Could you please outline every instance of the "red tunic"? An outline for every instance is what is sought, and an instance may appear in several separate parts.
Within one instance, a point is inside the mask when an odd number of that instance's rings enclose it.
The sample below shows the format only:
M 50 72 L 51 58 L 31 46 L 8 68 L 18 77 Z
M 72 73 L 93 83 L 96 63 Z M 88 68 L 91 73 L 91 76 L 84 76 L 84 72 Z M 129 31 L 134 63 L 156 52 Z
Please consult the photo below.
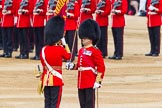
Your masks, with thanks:
M 80 67 L 93 67 L 91 68 L 96 69 L 97 72 L 101 72 L 102 74 L 102 79 L 104 76 L 105 68 L 104 61 L 102 57 L 101 51 L 98 49 L 94 47 L 90 47 L 88 48 L 82 48 L 79 50 L 78 59 L 77 65 L 78 69 Z M 92 70 L 85 70 L 83 71 L 78 71 L 78 88 L 81 89 L 87 88 L 91 88 L 93 87 L 96 80 L 96 74 L 93 73 Z
M 148 9 L 150 5 L 151 0 L 148 0 L 147 2 L 147 23 L 148 27 L 160 26 L 162 22 L 161 18 L 162 8 L 162 0 L 159 0 L 159 2 L 157 5 L 156 3 L 154 7 L 158 8 L 160 10 L 157 12 L 155 13 L 157 14 L 149 15 L 148 12 L 152 12 L 148 10 L 150 9 Z
M 27 10 L 29 11 L 23 14 L 19 14 L 18 16 L 17 23 L 17 28 L 23 28 L 30 27 L 31 26 L 30 17 L 32 10 L 32 4 L 31 0 L 29 0 L 28 3 L 28 5 L 23 7 L 23 9 Z M 17 11 L 20 9 L 20 3 L 23 1 L 21 0 L 16 1 L 18 2 Z
M 11 12 L 11 14 L 2 15 L 2 22 L 1 26 L 4 27 L 14 27 L 14 21 L 15 9 L 15 5 L 16 1 L 14 0 L 13 1 L 12 6 L 8 6 L 6 9 L 6 10 L 10 10 Z M 2 9 L 4 9 L 4 4 L 6 0 L 2 0 Z
M 112 18 L 112 27 L 124 27 L 125 25 L 125 19 L 124 14 L 126 14 L 128 6 L 127 0 L 122 0 L 121 6 L 117 7 L 116 10 L 120 10 L 122 12 L 111 16 Z M 114 2 L 118 0 L 112 0 L 112 6 Z M 113 9 L 113 6 L 112 7 Z
M 45 56 L 46 60 L 50 66 L 61 66 L 62 68 L 62 59 L 69 60 L 70 58 L 70 53 L 67 53 L 65 49 L 61 46 L 46 46 L 45 50 L 44 53 L 45 51 Z M 53 86 L 61 86 L 63 85 L 63 81 L 57 77 L 55 76 L 53 76 Z M 42 57 L 42 54 L 40 54 L 40 58 L 43 68 L 43 74 L 42 81 L 44 81 L 44 76 L 46 75 L 47 71 L 44 67 L 46 66 Z M 62 70 L 55 70 L 57 71 L 61 74 L 62 74 Z
M 99 26 L 108 26 L 108 15 L 110 14 L 111 8 L 111 4 L 110 0 L 106 0 L 106 2 L 105 6 L 104 6 L 100 8 L 99 9 L 100 10 L 104 11 L 104 12 L 100 14 L 96 14 L 96 21 L 98 22 Z M 99 0 L 98 3 L 102 1 L 103 0 Z M 97 8 L 98 10 L 98 6 Z
M 85 20 L 89 18 L 93 19 L 92 13 L 93 14 L 95 12 L 96 8 L 96 1 L 95 0 L 91 0 L 89 5 L 87 5 L 83 8 L 87 8 L 91 10 L 86 12 L 81 12 L 80 20 L 80 24 L 81 23 Z M 80 0 L 81 5 L 80 8 L 81 10 L 82 8 L 82 4 L 83 6 L 82 0 Z
M 2 1 L 0 1 L 0 24 L 1 26 L 2 14 Z
M 46 4 L 47 0 L 44 0 L 43 4 L 42 5 L 38 7 L 38 9 L 42 9 L 43 11 L 36 15 L 33 14 L 33 27 L 43 27 L 44 26 L 44 22 L 46 15 L 47 4 L 46 6 L 47 2 Z M 34 3 L 34 9 L 36 7 L 36 3 L 40 1 L 39 0 L 35 0 Z
M 72 9 L 67 8 L 67 12 L 74 15 L 75 16 L 68 17 L 67 15 L 65 22 L 65 30 L 76 30 L 77 28 L 77 22 L 80 12 L 79 13 L 80 10 L 79 5 L 77 0 L 76 0 L 74 6 L 74 8 Z

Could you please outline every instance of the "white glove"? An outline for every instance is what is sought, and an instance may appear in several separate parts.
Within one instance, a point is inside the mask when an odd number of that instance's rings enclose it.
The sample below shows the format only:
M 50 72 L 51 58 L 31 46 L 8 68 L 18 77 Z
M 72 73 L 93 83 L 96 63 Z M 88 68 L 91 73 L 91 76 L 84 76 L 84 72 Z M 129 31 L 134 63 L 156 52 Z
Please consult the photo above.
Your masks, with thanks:
M 50 10 L 52 9 L 48 10 L 48 13 L 54 13 L 54 10 Z
M 42 12 L 43 12 L 43 9 L 37 9 L 37 11 Z
M 67 62 L 66 65 L 66 69 L 68 70 L 72 70 L 74 68 L 75 64 L 71 62 Z
M 114 10 L 115 13 L 121 13 L 121 10 Z
M 80 12 L 87 12 L 92 10 L 89 8 L 81 8 Z
M 11 10 L 2 10 L 2 14 L 5 15 L 11 14 Z
M 72 13 L 67 12 L 67 17 L 74 17 L 74 14 Z
M 148 9 L 151 11 L 155 10 L 156 8 L 154 6 L 150 5 Z
M 95 13 L 100 14 L 104 12 L 103 10 L 96 10 Z
M 66 42 L 64 36 L 61 40 L 63 45 L 66 45 Z
M 100 88 L 101 86 L 101 84 L 100 84 L 96 82 L 95 81 L 93 88 L 94 89 Z
M 53 13 L 47 12 L 46 15 L 53 15 Z

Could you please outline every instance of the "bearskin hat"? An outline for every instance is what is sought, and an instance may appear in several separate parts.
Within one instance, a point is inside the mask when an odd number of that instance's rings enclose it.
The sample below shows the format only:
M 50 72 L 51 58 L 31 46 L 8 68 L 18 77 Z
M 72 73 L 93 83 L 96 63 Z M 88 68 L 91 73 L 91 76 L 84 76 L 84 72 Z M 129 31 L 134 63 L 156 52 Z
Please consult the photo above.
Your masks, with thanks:
M 101 32 L 99 26 L 97 22 L 91 19 L 86 19 L 88 20 L 83 21 L 80 26 L 78 31 L 79 33 L 79 37 L 80 39 L 87 38 L 92 40 L 92 44 L 95 45 L 96 45 L 100 38 L 101 34 Z
M 44 29 L 45 40 L 45 44 L 48 45 L 53 45 L 59 41 L 63 36 L 64 32 L 64 27 L 65 23 L 63 18 L 59 16 L 53 16 L 55 17 L 51 17 L 47 22 Z

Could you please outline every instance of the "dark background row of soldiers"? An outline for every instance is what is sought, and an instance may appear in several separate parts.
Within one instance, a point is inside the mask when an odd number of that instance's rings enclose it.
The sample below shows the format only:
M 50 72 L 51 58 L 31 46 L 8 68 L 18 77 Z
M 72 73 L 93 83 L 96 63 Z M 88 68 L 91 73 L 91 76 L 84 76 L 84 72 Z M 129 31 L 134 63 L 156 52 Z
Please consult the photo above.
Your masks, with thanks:
M 42 0 L 38 0 L 35 5 L 36 6 L 31 6 L 33 11 L 31 14 L 32 16 L 32 13 L 38 13 L 38 14 L 43 11 L 47 11 L 48 14 L 48 12 L 50 13 L 54 13 L 53 9 L 54 10 L 55 9 L 57 2 L 57 0 L 52 0 L 46 1 Z M 28 0 L 22 0 L 18 6 L 18 11 L 15 12 L 15 16 L 19 14 L 19 13 L 24 14 L 26 13 L 26 10 L 23 10 L 24 7 L 30 4 Z M 15 1 L 9 0 L 5 0 L 4 4 L 1 5 L 3 6 L 0 6 L 2 8 L 1 10 L 3 14 L 7 12 L 7 8 L 13 6 L 14 2 Z M 30 50 L 29 50 L 31 53 L 34 47 L 33 40 L 34 39 L 33 36 L 33 31 L 31 27 L 30 28 L 30 37 L 29 35 L 30 39 Z M 73 10 L 74 8 L 74 2 L 77 0 L 70 0 L 70 2 L 66 4 L 67 8 L 67 12 L 69 10 Z M 98 7 L 95 9 L 103 8 L 106 3 L 106 1 L 104 0 L 100 0 L 102 1 L 98 3 L 96 7 Z M 17 35 L 14 35 L 14 40 L 17 42 L 14 42 L 14 49 L 12 50 L 17 50 L 19 45 L 18 44 L 18 38 L 16 38 Z M 112 4 L 113 9 L 114 9 L 119 6 L 120 6 L 122 1 L 120 0 L 118 0 Z M 84 7 L 85 7 L 85 6 L 90 4 L 90 0 L 82 0 L 82 5 L 79 6 Z M 48 10 L 43 10 L 38 8 L 42 6 L 43 6 L 44 2 L 46 7 L 47 8 L 43 8 Z M 2 39 L 0 36 L 0 49 L 4 48 L 3 47 L 2 43 Z M 153 4 L 154 3 L 158 2 L 158 0 L 152 0 Z M 15 27 L 14 32 L 14 34 L 18 33 L 17 32 Z M 0 2 L 2 2 L 1 0 Z M 32 2 L 31 4 L 33 4 Z M 1 16 L 2 18 L 2 15 Z
M 42 11 L 46 11 L 50 13 L 53 13 L 57 3 L 57 0 L 50 0 L 47 2 L 46 0 L 46 4 L 44 0 L 40 0 L 39 2 L 38 0 L 33 8 L 33 13 L 38 13 L 38 14 Z M 4 4 L 3 5 L 1 0 L 0 2 L 2 5 L 0 6 L 1 8 L 1 13 L 3 14 L 7 13 L 8 10 L 7 9 L 8 7 L 12 7 L 15 2 L 11 0 L 5 0 Z M 19 13 L 24 14 L 26 13 L 26 10 L 22 9 L 26 6 L 30 4 L 28 0 L 22 0 L 19 5 L 18 7 L 19 7 L 17 12 L 15 12 L 15 16 L 19 14 Z M 14 35 L 13 42 L 14 40 L 13 45 L 13 51 L 17 51 L 17 50 L 19 46 L 19 41 L 18 41 L 19 39 L 17 34 L 18 34 L 15 26 L 14 28 L 13 37 Z M 34 40 L 32 27 L 30 27 L 29 37 L 30 43 L 30 48 L 29 52 L 33 52 L 34 47 L 34 43 L 33 39 Z M 73 10 L 74 8 L 74 2 L 77 0 L 70 0 L 70 2 L 65 6 L 67 6 L 67 10 Z M 102 1 L 97 4 L 97 9 L 101 8 L 106 4 L 105 0 Z M 86 5 L 90 5 L 90 0 L 83 0 L 82 3 L 82 8 L 86 6 Z M 3 41 L 2 36 L 1 36 L 0 37 L 0 48 L 2 51 L 3 47 L 3 43 L 2 45 Z M 45 8 L 48 10 L 43 10 L 38 8 L 40 7 L 45 3 L 48 8 Z M 112 5 L 114 6 L 115 7 L 119 6 L 121 1 L 120 0 Z M 0 36 L 1 34 L 0 32 Z M 31 13 L 32 15 L 32 12 Z M 1 16 L 2 18 L 2 15 Z
M 33 10 L 34 11 L 30 13 L 32 14 L 35 13 L 40 13 L 42 11 L 47 11 L 47 13 L 54 13 L 54 11 L 53 11 L 55 8 L 57 4 L 57 1 L 59 0 L 38 0 L 38 3 L 37 1 L 34 7 L 33 3 L 28 3 L 30 2 L 34 2 L 34 0 L 23 0 L 19 3 L 21 4 L 17 4 L 15 1 L 15 4 L 18 5 L 14 7 L 16 7 L 15 10 L 15 16 L 19 13 L 25 14 L 26 11 L 23 8 L 29 5 L 32 5 L 28 7 L 33 8 L 29 10 Z M 69 0 L 69 3 L 67 3 L 67 10 L 74 10 L 74 7 L 75 3 L 73 2 L 78 1 L 79 3 L 80 4 L 82 4 L 79 6 L 86 7 L 88 5 L 90 5 L 91 0 L 82 0 L 82 3 L 80 3 L 80 1 L 78 0 Z M 14 0 L 5 0 L 4 4 L 2 4 L 2 0 L 0 0 L 0 14 L 5 13 L 7 12 L 7 8 L 11 7 L 14 3 Z M 97 6 L 96 5 L 97 9 L 104 7 L 106 3 L 106 0 L 100 0 L 102 1 L 98 2 L 98 5 L 96 2 Z M 119 6 L 121 5 L 122 0 L 116 0 L 118 1 L 114 2 L 114 4 L 111 4 L 114 6 L 112 6 L 114 9 Z M 38 9 L 42 6 L 44 5 L 47 8 Z M 43 9 L 47 9 L 48 10 L 43 10 Z M 156 1 L 158 0 L 154 0 Z M 129 0 L 128 1 L 129 3 Z M 128 7 L 129 9 L 129 6 Z M 19 11 L 16 11 L 17 10 Z

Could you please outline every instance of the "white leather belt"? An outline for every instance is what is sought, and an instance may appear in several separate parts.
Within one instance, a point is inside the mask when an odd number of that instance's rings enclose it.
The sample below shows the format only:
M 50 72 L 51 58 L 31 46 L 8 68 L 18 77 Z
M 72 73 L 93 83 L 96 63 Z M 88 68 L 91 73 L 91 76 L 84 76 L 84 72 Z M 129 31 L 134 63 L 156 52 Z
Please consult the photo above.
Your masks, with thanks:
M 61 79 L 62 79 L 62 75 L 58 72 L 54 70 L 49 71 L 55 76 Z
M 95 74 L 97 74 L 97 72 L 94 68 L 90 67 L 79 67 L 78 70 L 81 71 L 90 70 Z

